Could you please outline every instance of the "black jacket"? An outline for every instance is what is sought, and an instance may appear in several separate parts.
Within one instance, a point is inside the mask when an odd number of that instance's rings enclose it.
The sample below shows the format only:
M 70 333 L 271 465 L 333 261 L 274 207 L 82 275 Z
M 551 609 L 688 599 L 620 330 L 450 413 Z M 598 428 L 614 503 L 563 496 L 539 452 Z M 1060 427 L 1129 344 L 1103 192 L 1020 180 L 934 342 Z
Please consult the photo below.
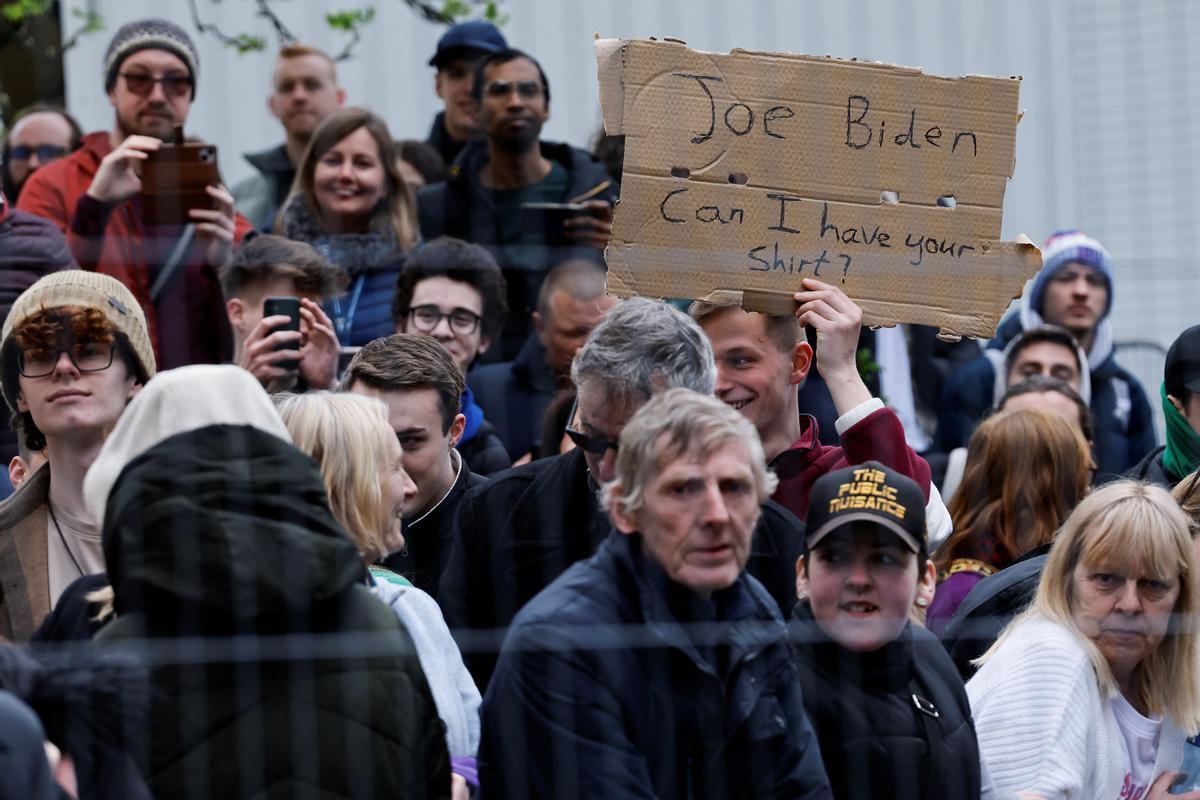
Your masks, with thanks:
M 590 479 L 583 451 L 576 449 L 557 457 L 539 460 L 498 474 L 482 486 L 467 493 L 459 505 L 450 560 L 443 574 L 437 598 L 448 624 L 459 640 L 466 664 L 480 687 L 487 687 L 504 632 L 520 609 L 571 565 L 592 556 L 611 531 L 611 523 L 599 504 L 594 483 Z M 795 562 L 802 549 L 803 523 L 775 502 L 766 501 L 756 529 L 746 571 L 760 581 L 780 608 L 788 612 L 795 600 Z
M 454 162 L 465 146 L 467 142 L 462 142 L 451 137 L 444 127 L 444 112 L 438 112 L 435 117 L 426 140 L 428 144 L 438 151 L 447 167 Z
M 1137 465 L 1125 473 L 1126 477 L 1160 486 L 1170 491 L 1177 482 L 1167 474 L 1162 459 L 1166 446 L 1162 444 L 1148 453 Z
M 935 636 L 909 622 L 898 639 L 871 653 L 853 653 L 825 636 L 815 622 L 807 603 L 795 607 L 797 649 L 805 709 L 819 740 L 822 758 L 836 797 L 929 800 L 967 800 L 981 796 L 980 754 L 964 684 Z M 919 710 L 913 695 L 920 697 L 925 711 Z
M 150 710 L 149 749 L 143 758 L 154 797 L 286 797 L 310 793 L 324 798 L 437 797 L 449 796 L 449 760 L 442 726 L 410 638 L 391 611 L 369 592 L 359 553 L 329 513 L 322 477 L 310 458 L 276 437 L 246 426 L 214 425 L 172 436 L 128 463 L 110 493 L 103 528 L 104 555 L 115 593 L 116 619 L 97 634 L 97 641 L 159 655 L 150 678 L 157 699 Z
M 483 409 L 488 421 L 493 424 L 496 434 L 506 447 L 511 463 L 531 452 L 536 452 L 540 439 L 543 415 L 555 392 L 556 386 L 554 377 L 545 361 L 545 350 L 535 334 L 531 333 L 515 359 L 510 362 L 479 365 L 468 374 L 467 380 L 472 389 L 476 401 Z
M 391 554 L 384 560 L 384 566 L 409 580 L 413 585 L 436 598 L 442 574 L 449 559 L 453 537 L 453 523 L 457 509 L 467 491 L 486 482 L 486 478 L 473 472 L 462 458 L 459 474 L 445 497 L 432 510 L 405 525 L 405 548 Z
M 959 606 L 943 632 L 942 643 L 964 681 L 969 680 L 977 670 L 970 662 L 980 656 L 992 645 L 1009 622 L 1032 603 L 1051 545 L 1047 544 L 1031 551 L 1009 566 L 977 583 Z
M 447 180 L 422 188 L 418 193 L 418 211 L 421 233 L 425 240 L 447 235 L 484 246 L 495 256 L 504 274 L 507 288 L 508 312 L 499 343 L 501 360 L 510 360 L 516 357 L 530 330 L 531 313 L 535 310 L 538 292 L 546 273 L 555 265 L 571 257 L 587 258 L 603 265 L 602 252 L 594 247 L 545 245 L 533 248 L 502 240 L 502 223 L 479 183 L 479 172 L 489 161 L 489 147 L 486 138 L 467 144 L 449 169 Z M 619 190 L 602 164 L 585 151 L 561 143 L 540 142 L 542 156 L 565 168 L 568 176 L 567 190 L 557 202 L 597 199 L 615 202 Z
M 745 574 L 706 603 L 673 581 L 642 551 L 640 536 L 612 533 L 593 557 L 569 569 L 527 606 L 515 620 L 481 710 L 480 778 L 485 797 L 526 798 L 827 798 L 831 796 L 812 730 L 805 715 L 794 656 L 777 605 L 753 578 Z

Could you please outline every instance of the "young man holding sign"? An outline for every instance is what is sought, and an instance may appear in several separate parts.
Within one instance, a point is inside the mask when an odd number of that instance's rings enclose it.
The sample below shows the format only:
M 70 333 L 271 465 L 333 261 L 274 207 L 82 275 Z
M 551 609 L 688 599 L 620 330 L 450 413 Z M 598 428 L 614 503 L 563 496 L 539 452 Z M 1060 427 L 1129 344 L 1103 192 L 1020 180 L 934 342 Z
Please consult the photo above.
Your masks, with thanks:
M 717 364 L 716 396 L 738 410 L 756 425 L 767 459 L 781 480 L 772 498 L 802 518 L 807 514 L 809 489 L 822 474 L 847 465 L 876 460 L 914 479 L 925 493 L 928 534 L 932 544 L 949 534 L 951 522 L 935 486 L 931 485 L 929 465 L 907 445 L 902 424 L 894 412 L 872 395 L 857 371 L 856 354 L 863 311 L 839 288 L 815 279 L 803 279 L 803 290 L 793 295 L 799 305 L 794 317 L 745 312 L 738 306 L 695 302 L 690 311 L 712 342 Z M 837 428 L 841 438 L 841 447 L 821 445 L 816 418 L 800 412 L 797 393 L 815 363 L 830 392 L 838 415 Z M 802 335 L 803 326 L 811 326 L 817 331 L 818 357 Z

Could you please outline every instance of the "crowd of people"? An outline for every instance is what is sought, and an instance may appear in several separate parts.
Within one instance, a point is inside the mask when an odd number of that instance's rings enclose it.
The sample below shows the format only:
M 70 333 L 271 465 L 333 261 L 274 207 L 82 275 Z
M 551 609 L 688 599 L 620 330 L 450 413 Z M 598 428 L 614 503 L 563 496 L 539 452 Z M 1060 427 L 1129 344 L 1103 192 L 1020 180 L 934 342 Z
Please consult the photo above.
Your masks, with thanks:
M 1158 446 L 1148 390 L 1117 361 L 1109 316 L 1116 298 L 1112 256 L 1080 230 L 1058 230 L 1042 245 L 1043 269 L 988 344 L 942 342 L 929 328 L 863 329 L 861 309 L 838 286 L 803 278 L 790 316 L 746 312 L 739 305 L 606 296 L 604 258 L 620 183 L 620 141 L 604 136 L 591 151 L 540 139 L 550 108 L 550 81 L 539 63 L 486 21 L 450 26 L 429 61 L 443 106 L 424 141 L 394 141 L 384 120 L 346 95 L 329 55 L 298 43 L 279 50 L 267 105 L 283 127 L 283 144 L 245 157 L 256 174 L 231 189 L 217 183 L 177 221 L 155 217 L 143 177 L 179 138 L 200 81 L 199 57 L 188 33 L 170 21 L 144 18 L 116 30 L 101 68 L 114 124 L 86 135 L 64 110 L 34 105 L 8 124 L 0 180 L 0 389 L 12 416 L 0 438 L 9 486 L 0 513 L 0 798 L 584 797 L 1011 798 L 1199 799 L 1200 667 L 1200 324 L 1181 333 L 1167 354 L 1157 395 L 1167 426 Z

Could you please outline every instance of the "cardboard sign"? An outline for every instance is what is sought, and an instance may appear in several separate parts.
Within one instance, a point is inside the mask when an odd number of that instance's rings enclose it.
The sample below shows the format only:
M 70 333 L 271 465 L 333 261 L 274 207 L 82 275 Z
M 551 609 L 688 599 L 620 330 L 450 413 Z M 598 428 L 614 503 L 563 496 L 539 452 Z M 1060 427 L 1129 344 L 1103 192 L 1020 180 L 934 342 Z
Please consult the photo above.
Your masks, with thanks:
M 992 336 L 1003 312 L 1041 265 L 1040 253 L 1028 239 L 1000 242 L 1004 191 L 1015 164 L 1019 79 L 927 77 L 917 69 L 829 58 L 735 50 L 727 54 L 701 53 L 674 41 L 596 40 L 602 110 L 606 132 L 626 135 L 623 180 L 607 255 L 609 294 L 677 297 L 739 303 L 749 310 L 791 314 L 802 277 L 815 277 L 839 286 L 864 309 L 864 324 L 888 326 L 903 322 L 935 326 L 947 338 Z

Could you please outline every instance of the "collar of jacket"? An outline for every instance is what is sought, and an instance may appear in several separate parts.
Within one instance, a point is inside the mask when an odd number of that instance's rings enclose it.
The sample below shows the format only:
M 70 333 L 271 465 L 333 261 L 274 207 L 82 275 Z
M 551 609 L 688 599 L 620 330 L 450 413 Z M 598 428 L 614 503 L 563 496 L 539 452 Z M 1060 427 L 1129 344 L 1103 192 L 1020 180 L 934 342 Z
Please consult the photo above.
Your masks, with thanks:
M 283 211 L 283 233 L 288 238 L 310 244 L 331 262 L 345 270 L 353 278 L 365 272 L 389 267 L 401 254 L 393 238 L 376 232 L 360 233 L 331 233 L 323 229 L 303 195 L 295 195 Z
M 712 594 L 710 601 L 704 601 L 688 589 L 670 580 L 663 569 L 644 552 L 641 534 L 624 534 L 614 530 L 604 545 L 633 575 L 638 588 L 640 606 L 647 629 L 665 645 L 684 652 L 701 670 L 716 675 L 716 667 L 700 654 L 695 642 L 713 634 L 712 645 L 729 645 L 731 664 L 751 658 L 786 635 L 786 629 L 778 615 L 764 601 L 765 591 L 761 596 L 753 590 L 744 569 L 732 586 Z M 699 626 L 713 622 L 712 629 L 695 628 L 693 637 L 684 626 Z M 677 609 L 694 609 L 687 619 L 681 619 Z M 747 621 L 760 623 L 752 626 L 730 624 Z
M 287 153 L 286 145 L 282 144 L 276 147 L 253 153 L 244 154 L 245 160 L 261 173 L 268 176 L 273 176 L 282 173 L 295 172 L 296 166 L 291 163 Z
M 557 387 L 553 373 L 546 363 L 546 350 L 538 338 L 536 331 L 531 331 L 526 341 L 512 363 L 512 371 L 519 381 L 536 392 L 553 394 Z

